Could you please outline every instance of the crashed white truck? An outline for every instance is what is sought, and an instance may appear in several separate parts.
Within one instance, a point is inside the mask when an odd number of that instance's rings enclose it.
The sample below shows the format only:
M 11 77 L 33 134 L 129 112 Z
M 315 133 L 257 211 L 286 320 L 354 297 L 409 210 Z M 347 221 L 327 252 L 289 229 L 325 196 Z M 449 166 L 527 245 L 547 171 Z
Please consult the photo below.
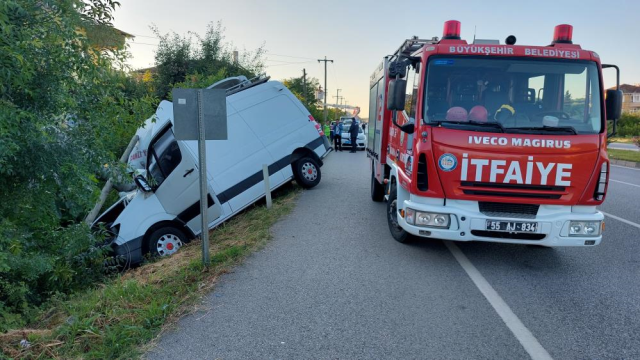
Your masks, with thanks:
M 263 164 L 268 166 L 271 191 L 294 179 L 304 188 L 314 187 L 320 182 L 323 160 L 332 150 L 321 128 L 300 101 L 281 83 L 267 78 L 247 80 L 244 76 L 226 79 L 209 87 L 227 89 L 228 140 L 207 142 L 208 202 L 208 228 L 215 227 L 265 196 Z M 201 233 L 198 170 L 198 141 L 177 141 L 173 134 L 173 104 L 162 100 L 155 114 L 138 130 L 139 142 L 129 158 L 129 167 L 137 173 L 135 191 L 126 194 L 93 222 L 94 229 L 101 224 L 108 230 L 114 254 L 124 257 L 128 265 L 141 262 L 145 256 L 166 256 L 175 253 L 181 246 Z

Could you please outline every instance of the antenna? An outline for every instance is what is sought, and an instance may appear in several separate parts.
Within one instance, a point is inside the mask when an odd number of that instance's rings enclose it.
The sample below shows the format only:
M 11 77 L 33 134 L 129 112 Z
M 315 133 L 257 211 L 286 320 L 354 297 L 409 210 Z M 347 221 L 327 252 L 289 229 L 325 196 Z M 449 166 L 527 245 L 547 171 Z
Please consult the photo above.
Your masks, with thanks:
M 476 34 L 476 30 L 477 26 L 475 24 L 474 26 L 474 34 L 473 41 L 475 44 Z

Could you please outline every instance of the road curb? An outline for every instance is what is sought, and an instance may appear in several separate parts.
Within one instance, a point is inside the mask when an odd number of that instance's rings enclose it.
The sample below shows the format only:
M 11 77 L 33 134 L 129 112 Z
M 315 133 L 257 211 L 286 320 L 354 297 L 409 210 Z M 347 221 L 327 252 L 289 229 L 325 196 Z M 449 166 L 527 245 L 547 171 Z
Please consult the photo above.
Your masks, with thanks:
M 636 168 L 640 169 L 640 162 L 628 161 L 611 159 L 610 162 L 614 165 L 623 166 L 632 168 Z

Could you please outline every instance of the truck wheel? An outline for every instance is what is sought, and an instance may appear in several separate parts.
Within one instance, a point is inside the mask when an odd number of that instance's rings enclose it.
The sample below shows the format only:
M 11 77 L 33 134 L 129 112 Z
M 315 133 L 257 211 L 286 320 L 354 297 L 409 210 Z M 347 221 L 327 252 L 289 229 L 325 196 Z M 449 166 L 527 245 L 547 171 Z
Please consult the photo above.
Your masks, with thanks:
M 397 195 L 396 184 L 392 183 L 390 190 L 389 199 L 387 205 L 387 214 L 388 224 L 392 237 L 397 241 L 401 243 L 405 243 L 410 242 L 411 238 L 410 234 L 400 227 L 398 223 L 397 216 Z
M 152 257 L 167 256 L 174 254 L 181 248 L 186 241 L 186 236 L 182 231 L 173 227 L 163 227 L 150 234 L 148 241 L 148 246 L 149 252 Z
M 295 179 L 298 184 L 302 187 L 308 189 L 312 188 L 319 184 L 321 177 L 321 172 L 319 164 L 311 157 L 304 157 L 296 161 L 293 165 L 293 170 Z
M 371 179 L 371 199 L 375 202 L 381 202 L 384 198 L 384 186 L 378 182 L 376 178 L 375 177 L 375 170 L 376 169 L 372 168 Z

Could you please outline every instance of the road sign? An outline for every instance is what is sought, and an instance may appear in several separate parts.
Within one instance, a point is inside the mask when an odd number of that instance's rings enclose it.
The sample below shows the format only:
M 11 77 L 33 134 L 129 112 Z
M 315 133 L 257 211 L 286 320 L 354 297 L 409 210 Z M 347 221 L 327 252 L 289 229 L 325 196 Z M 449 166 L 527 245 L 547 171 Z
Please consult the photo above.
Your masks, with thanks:
M 199 111 L 198 94 L 201 94 L 202 100 L 200 103 L 204 120 L 205 132 L 205 140 L 227 140 L 227 121 L 226 98 L 226 91 L 222 89 L 173 89 L 174 135 L 177 140 L 199 140 L 198 121 Z
M 227 132 L 226 90 L 217 89 L 173 89 L 174 136 L 178 140 L 198 140 L 199 165 L 200 197 L 201 232 L 203 264 L 209 266 L 209 249 L 207 205 L 208 188 L 206 162 L 206 140 L 227 140 Z

